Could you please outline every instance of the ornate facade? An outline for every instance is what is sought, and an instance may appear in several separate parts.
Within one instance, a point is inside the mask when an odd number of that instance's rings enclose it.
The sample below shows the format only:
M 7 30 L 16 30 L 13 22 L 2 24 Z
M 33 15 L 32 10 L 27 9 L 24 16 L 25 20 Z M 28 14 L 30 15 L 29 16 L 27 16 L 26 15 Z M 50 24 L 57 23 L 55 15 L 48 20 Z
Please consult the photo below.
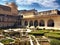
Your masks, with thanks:
M 42 12 L 36 12 L 38 11 L 34 9 L 32 10 L 23 10 L 21 11 L 20 9 L 19 14 L 22 14 L 23 16 L 23 21 L 22 19 L 23 25 L 23 26 L 30 27 L 28 28 L 33 28 L 46 29 L 60 29 L 60 11 L 55 9 L 55 10 L 44 11 Z

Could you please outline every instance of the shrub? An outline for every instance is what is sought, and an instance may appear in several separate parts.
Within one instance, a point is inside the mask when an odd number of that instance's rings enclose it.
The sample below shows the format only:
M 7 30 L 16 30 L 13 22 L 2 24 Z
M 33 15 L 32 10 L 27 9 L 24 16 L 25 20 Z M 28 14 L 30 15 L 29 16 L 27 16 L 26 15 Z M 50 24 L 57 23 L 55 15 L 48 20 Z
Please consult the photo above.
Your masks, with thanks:
M 53 38 L 50 42 L 51 45 L 60 45 L 60 40 L 54 39 Z
M 10 44 L 8 43 L 15 41 L 11 39 L 4 39 L 0 41 L 1 43 L 6 44 Z
M 28 34 L 35 35 L 44 35 L 44 32 L 42 31 L 33 31 L 35 32 L 31 32 Z
M 60 39 L 60 35 L 53 33 L 45 33 L 44 35 L 49 38 L 51 38 Z

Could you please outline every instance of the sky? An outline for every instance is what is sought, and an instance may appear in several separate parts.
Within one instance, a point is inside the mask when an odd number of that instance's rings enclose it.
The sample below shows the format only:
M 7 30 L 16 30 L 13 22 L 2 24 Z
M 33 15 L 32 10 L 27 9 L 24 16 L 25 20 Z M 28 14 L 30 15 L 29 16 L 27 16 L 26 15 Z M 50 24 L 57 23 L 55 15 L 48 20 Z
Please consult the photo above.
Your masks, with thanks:
M 18 10 L 26 10 L 35 9 L 39 11 L 43 11 L 56 9 L 60 10 L 60 0 L 0 0 L 0 4 L 4 5 L 6 2 L 10 3 L 11 2 L 15 2 L 17 4 L 18 8 Z

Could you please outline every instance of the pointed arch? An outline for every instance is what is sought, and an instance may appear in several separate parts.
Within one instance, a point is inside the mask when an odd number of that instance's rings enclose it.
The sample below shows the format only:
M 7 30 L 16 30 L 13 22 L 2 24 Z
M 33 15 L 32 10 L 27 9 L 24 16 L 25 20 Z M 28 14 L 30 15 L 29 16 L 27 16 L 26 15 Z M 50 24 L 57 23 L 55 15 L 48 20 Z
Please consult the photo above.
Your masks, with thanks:
M 36 19 L 34 22 L 34 26 L 37 27 L 38 25 L 38 21 Z
M 39 25 L 40 26 L 45 26 L 45 24 L 44 20 L 40 20 Z
M 33 26 L 33 21 L 30 21 L 29 23 L 29 27 L 32 26 Z
M 55 20 L 49 19 L 47 23 L 47 26 L 50 27 L 54 27 L 54 21 Z
M 28 21 L 25 21 L 24 24 L 26 27 L 28 25 Z

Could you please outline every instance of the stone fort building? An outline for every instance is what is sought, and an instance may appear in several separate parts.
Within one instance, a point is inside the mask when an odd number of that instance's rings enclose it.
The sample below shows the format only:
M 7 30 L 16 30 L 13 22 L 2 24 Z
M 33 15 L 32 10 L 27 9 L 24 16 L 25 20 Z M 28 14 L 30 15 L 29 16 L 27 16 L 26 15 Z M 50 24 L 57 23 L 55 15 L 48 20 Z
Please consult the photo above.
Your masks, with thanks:
M 14 3 L 10 3 L 5 5 L 0 5 L 0 28 L 5 28 L 9 27 L 7 28 L 16 27 L 20 27 L 24 26 L 28 28 L 33 28 L 46 29 L 60 29 L 60 11 L 56 9 L 55 10 L 51 10 L 47 11 L 39 12 L 38 11 L 34 9 L 30 10 L 19 10 L 17 9 L 17 5 Z
M 9 28 L 14 27 L 18 25 L 18 20 L 19 22 L 20 16 L 19 17 L 18 12 L 17 7 L 15 3 L 11 3 L 4 5 L 0 5 L 0 28 Z
M 47 11 L 39 12 L 37 10 L 33 9 L 31 10 L 21 10 L 20 9 L 19 14 L 23 15 L 22 24 L 22 25 L 27 27 L 32 28 L 45 29 L 60 29 L 60 11 L 56 9 L 55 10 L 51 10 Z

